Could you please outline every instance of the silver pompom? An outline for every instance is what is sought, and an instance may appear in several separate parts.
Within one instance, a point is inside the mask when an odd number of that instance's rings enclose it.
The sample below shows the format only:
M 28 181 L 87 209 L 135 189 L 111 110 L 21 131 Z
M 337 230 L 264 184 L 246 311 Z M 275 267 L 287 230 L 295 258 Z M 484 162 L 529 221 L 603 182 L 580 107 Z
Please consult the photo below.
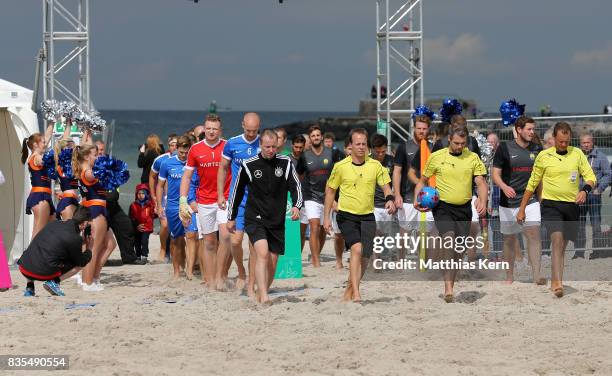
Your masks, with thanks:
M 105 130 L 106 126 L 106 121 L 99 116 L 100 115 L 96 113 L 96 114 L 92 116 L 90 121 L 89 124 L 89 128 L 92 132 L 97 133 L 103 132 Z
M 480 152 L 480 156 L 482 160 L 485 165 L 489 165 L 492 161 L 493 157 L 493 149 L 487 140 L 485 136 L 481 134 L 476 131 L 475 130 L 473 135 L 477 141 Z
M 77 113 L 80 112 L 78 105 L 73 102 L 67 101 L 63 101 L 60 106 L 61 108 L 61 115 L 66 118 L 74 119 Z
M 50 121 L 58 121 L 61 116 L 60 103 L 55 100 L 51 99 L 50 100 L 46 100 L 41 103 L 41 111 L 45 120 Z

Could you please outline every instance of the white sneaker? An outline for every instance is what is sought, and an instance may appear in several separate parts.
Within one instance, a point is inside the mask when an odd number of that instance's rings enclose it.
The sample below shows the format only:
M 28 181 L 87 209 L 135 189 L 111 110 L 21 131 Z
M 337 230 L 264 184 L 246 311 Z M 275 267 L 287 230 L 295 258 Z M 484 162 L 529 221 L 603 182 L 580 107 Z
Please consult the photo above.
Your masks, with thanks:
M 90 292 L 98 292 L 103 290 L 103 287 L 94 283 L 90 284 L 83 283 L 82 286 L 83 291 Z
M 104 288 L 103 283 L 102 285 L 99 279 L 95 280 L 94 279 L 94 284 L 101 290 L 99 291 L 104 290 Z

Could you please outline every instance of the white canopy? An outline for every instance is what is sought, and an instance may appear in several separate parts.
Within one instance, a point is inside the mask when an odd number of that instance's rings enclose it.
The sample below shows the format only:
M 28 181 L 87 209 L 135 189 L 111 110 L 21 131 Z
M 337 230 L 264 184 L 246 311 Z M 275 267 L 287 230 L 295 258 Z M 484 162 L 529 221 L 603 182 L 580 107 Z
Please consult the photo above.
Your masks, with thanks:
M 30 240 L 33 222 L 33 217 L 25 214 L 25 205 L 31 186 L 27 169 L 20 161 L 22 140 L 30 135 L 39 131 L 38 121 L 36 113 L 31 110 L 33 91 L 0 78 L 0 169 L 6 178 L 6 183 L 0 186 L 0 231 L 2 231 L 8 262 L 12 263 L 20 257 Z

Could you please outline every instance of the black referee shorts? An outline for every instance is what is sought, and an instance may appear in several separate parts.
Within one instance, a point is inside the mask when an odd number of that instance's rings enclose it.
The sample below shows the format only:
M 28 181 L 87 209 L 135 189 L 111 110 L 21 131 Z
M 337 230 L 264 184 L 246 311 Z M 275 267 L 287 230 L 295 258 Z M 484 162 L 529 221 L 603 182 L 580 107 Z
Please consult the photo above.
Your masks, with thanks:
M 547 230 L 548 234 L 552 234 L 554 232 L 562 232 L 565 240 L 576 241 L 579 226 L 580 214 L 579 206 L 575 203 L 571 202 L 548 200 L 542 200 L 541 205 L 541 217 L 543 223 Z
M 460 236 L 464 237 L 468 236 L 471 223 L 472 215 L 471 200 L 461 205 L 450 204 L 440 200 L 438 205 L 434 208 L 432 210 L 435 225 L 440 235 L 450 232 L 453 232 L 455 236 Z
M 362 257 L 368 258 L 371 257 L 373 248 L 373 239 L 376 234 L 376 224 L 375 217 L 373 213 L 362 215 L 358 215 L 342 211 L 338 211 L 336 218 L 337 223 L 345 242 L 347 249 L 360 242 L 362 246 Z
M 280 255 L 284 255 L 285 249 L 285 228 L 269 228 L 258 222 L 254 223 L 245 223 L 245 231 L 249 237 L 250 242 L 253 244 L 260 240 L 267 240 L 270 252 Z

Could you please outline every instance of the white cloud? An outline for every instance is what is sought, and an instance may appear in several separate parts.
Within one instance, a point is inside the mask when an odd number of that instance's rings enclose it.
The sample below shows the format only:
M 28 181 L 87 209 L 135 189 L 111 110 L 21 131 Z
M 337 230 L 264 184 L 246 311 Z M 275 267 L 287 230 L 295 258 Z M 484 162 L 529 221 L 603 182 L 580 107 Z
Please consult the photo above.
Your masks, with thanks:
M 426 63 L 437 63 L 447 65 L 451 65 L 468 63 L 482 61 L 483 55 L 486 48 L 483 38 L 479 35 L 469 33 L 465 33 L 458 36 L 456 39 L 452 40 L 445 36 L 433 39 L 425 39 L 424 44 L 424 56 Z
M 578 65 L 588 65 L 588 66 L 609 64 L 612 63 L 612 42 L 608 42 L 608 44 L 602 48 L 585 51 L 581 51 L 575 52 L 572 58 L 571 63 Z

